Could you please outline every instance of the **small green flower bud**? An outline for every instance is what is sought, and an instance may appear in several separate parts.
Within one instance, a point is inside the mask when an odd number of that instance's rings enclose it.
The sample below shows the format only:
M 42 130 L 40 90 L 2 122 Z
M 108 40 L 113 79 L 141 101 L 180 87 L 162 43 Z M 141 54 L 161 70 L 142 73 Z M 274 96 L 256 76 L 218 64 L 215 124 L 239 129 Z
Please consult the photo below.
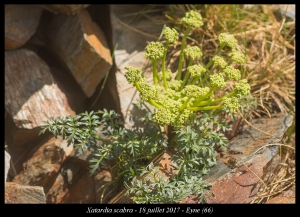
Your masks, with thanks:
M 173 126 L 176 127 L 180 127 L 185 123 L 191 121 L 194 116 L 193 112 L 187 109 L 185 109 L 180 113 L 178 113 L 174 122 Z
M 223 68 L 223 71 L 228 78 L 234 80 L 239 80 L 241 78 L 241 74 L 240 70 L 236 69 L 235 69 L 231 66 L 226 66 L 224 70 Z
M 163 34 L 166 40 L 170 43 L 176 43 L 179 37 L 179 33 L 175 30 L 177 29 L 172 28 L 172 29 L 168 27 L 166 27 Z
M 216 55 L 212 58 L 212 62 L 213 61 L 215 66 L 220 66 L 221 68 L 225 68 L 227 65 L 227 63 L 224 57 L 217 55 Z
M 222 74 L 220 73 L 216 74 L 210 76 L 211 85 L 214 87 L 222 88 L 223 87 L 227 84 L 226 83 Z
M 147 101 L 150 99 L 148 98 L 156 99 L 158 95 L 158 91 L 157 90 L 154 86 L 149 84 L 145 82 L 139 82 L 140 88 L 141 88 L 140 95 L 142 100 Z
M 165 99 L 164 97 L 164 102 L 163 100 L 161 104 L 165 106 L 165 107 L 170 109 L 173 113 L 175 113 L 179 112 L 179 107 L 183 104 L 178 100 L 173 100 L 172 97 L 168 98 L 170 97 L 166 97 Z
M 232 48 L 233 49 L 235 49 L 235 47 L 237 43 L 237 41 L 234 36 L 227 33 L 221 33 L 218 38 L 221 45 L 224 44 Z
M 182 80 L 172 80 L 169 85 L 170 88 L 174 90 L 178 90 L 181 86 L 182 82 Z
M 250 92 L 251 88 L 246 79 L 244 79 L 240 80 L 237 84 L 236 82 L 234 89 L 236 92 L 238 97 L 240 97 L 248 95 Z
M 170 69 L 168 69 L 165 71 L 165 75 L 167 80 L 171 80 L 172 76 L 173 73 L 172 73 Z M 161 70 L 158 74 L 159 78 L 162 79 L 162 72 Z
M 151 42 L 146 46 L 145 51 L 146 49 L 146 58 L 152 60 L 158 60 L 162 58 L 164 54 L 164 49 L 165 49 L 162 43 L 160 42 Z
M 166 108 L 161 108 L 163 109 L 157 109 L 154 114 L 153 118 L 153 122 L 154 121 L 160 125 L 162 126 L 167 125 L 169 125 L 172 121 L 173 123 L 174 118 L 175 118 L 170 110 Z
M 198 98 L 198 97 L 206 95 L 210 90 L 208 87 L 204 87 L 204 88 L 196 86 L 197 85 L 186 85 L 182 91 L 183 94 L 189 97 Z
M 231 114 L 232 113 L 233 114 L 237 112 L 239 107 L 240 107 L 240 105 L 237 99 L 233 97 L 226 97 L 223 101 L 223 106 L 229 110 Z
M 202 65 L 198 64 L 197 65 L 193 65 L 188 67 L 187 69 L 189 73 L 190 73 L 192 78 L 194 77 L 198 77 L 202 75 L 205 71 L 206 73 L 206 70 Z
M 194 60 L 198 58 L 202 57 L 202 55 L 203 55 L 201 50 L 198 46 L 194 46 L 186 45 L 188 46 L 184 49 L 184 53 L 187 58 L 192 58 L 190 59 Z
M 202 26 L 203 24 L 202 18 L 201 14 L 193 10 L 192 10 L 188 12 L 187 12 L 185 16 L 185 17 L 182 18 L 181 21 L 186 24 L 196 28 Z
M 142 74 L 142 70 L 140 69 L 129 66 L 127 66 L 124 68 L 128 71 L 125 74 L 125 78 L 127 79 L 128 83 L 133 84 L 135 83 L 133 82 L 139 82 L 143 80 Z
M 181 96 L 180 92 L 175 91 L 177 90 L 172 89 L 173 88 L 175 87 L 173 87 L 171 88 L 167 88 L 169 89 L 164 90 L 164 93 L 166 97 L 173 98 L 180 98 Z M 178 88 L 177 86 L 177 89 L 180 87 L 180 84 Z M 164 102 L 160 104 L 165 104 Z
M 233 50 L 233 51 L 229 53 L 229 56 L 237 63 L 241 64 L 245 62 L 245 56 L 240 52 L 236 50 Z

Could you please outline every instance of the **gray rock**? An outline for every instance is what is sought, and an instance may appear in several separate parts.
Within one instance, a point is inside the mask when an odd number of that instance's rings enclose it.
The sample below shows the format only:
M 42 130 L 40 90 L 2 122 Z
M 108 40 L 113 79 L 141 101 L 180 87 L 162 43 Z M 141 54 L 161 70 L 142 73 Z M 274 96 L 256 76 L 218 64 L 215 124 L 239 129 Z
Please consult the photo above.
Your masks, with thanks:
M 11 182 L 7 182 L 5 185 L 5 203 L 8 204 L 46 204 L 46 199 L 43 187 L 38 186 L 34 186 L 20 185 L 16 183 Z
M 283 5 L 278 5 L 279 9 L 278 10 L 279 13 L 283 15 L 285 14 L 287 17 L 292 19 L 295 20 L 295 12 L 296 12 L 295 8 L 295 4 L 281 4 Z
M 10 160 L 11 158 L 9 154 L 5 151 L 5 176 L 4 183 L 5 183 L 7 179 L 7 175 L 10 168 Z
M 215 195 L 212 197 L 207 195 L 207 203 L 218 203 L 222 204 L 227 203 L 248 203 L 255 199 L 260 184 L 260 181 L 267 171 L 271 161 L 278 161 L 277 157 L 279 148 L 278 147 L 284 134 L 293 121 L 293 116 L 281 113 L 279 114 L 274 114 L 272 118 L 262 118 L 251 121 L 252 126 L 248 126 L 243 133 L 233 138 L 229 145 L 227 154 L 221 158 L 219 158 L 216 166 L 210 170 L 209 174 L 204 178 L 212 184 L 210 191 Z M 267 132 L 267 134 L 261 131 Z
M 126 71 L 123 67 L 130 66 L 142 69 L 150 83 L 152 80 L 152 71 L 151 64 L 145 57 L 145 51 L 144 49 L 149 41 L 156 41 L 162 31 L 163 25 L 159 24 L 155 25 L 152 21 L 142 16 L 134 22 L 129 23 L 132 16 L 126 16 L 126 14 L 140 12 L 146 5 L 111 5 L 110 9 L 111 11 L 111 18 L 113 34 L 113 44 L 118 44 L 118 46 L 114 53 L 117 70 L 116 75 L 117 81 L 117 85 L 120 101 L 122 114 L 124 115 L 125 126 L 132 127 L 135 121 L 131 119 L 131 115 L 134 108 L 133 104 L 139 99 L 139 95 L 134 86 L 128 83 L 124 75 Z M 135 111 L 133 116 L 138 117 L 140 114 Z M 155 15 L 159 17 L 163 15 Z

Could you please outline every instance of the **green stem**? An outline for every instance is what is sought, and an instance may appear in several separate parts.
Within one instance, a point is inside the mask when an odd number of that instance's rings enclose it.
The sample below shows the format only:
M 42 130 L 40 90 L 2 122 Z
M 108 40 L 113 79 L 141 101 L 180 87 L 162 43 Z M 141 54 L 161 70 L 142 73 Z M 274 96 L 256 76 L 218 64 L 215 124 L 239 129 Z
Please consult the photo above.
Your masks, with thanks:
M 143 100 L 142 103 L 149 113 L 151 113 L 152 112 L 148 106 L 147 107 L 146 102 L 145 104 Z
M 179 109 L 180 112 L 184 110 L 184 109 L 187 105 L 191 98 L 189 97 L 183 104 Z
M 201 102 L 196 104 L 195 102 L 193 105 L 194 106 L 203 106 L 214 103 L 222 101 L 225 97 L 230 97 L 236 93 L 234 91 L 222 97 L 218 98 L 214 100 L 202 101 Z
M 152 105 L 157 108 L 163 108 L 163 106 L 155 102 L 153 99 L 149 98 L 148 103 Z M 141 92 L 141 88 L 138 82 L 133 83 L 135 84 L 135 86 L 139 92 Z
M 185 86 L 190 74 L 191 73 L 187 70 L 184 77 L 182 84 L 179 90 L 179 91 L 183 89 L 184 87 Z M 193 61 L 191 58 L 189 61 L 188 67 L 192 65 Z
M 141 88 L 138 82 L 135 81 L 134 84 L 138 91 L 141 92 Z
M 207 72 L 205 76 L 202 80 L 198 85 L 199 86 L 200 86 L 206 81 L 210 74 L 214 71 L 216 67 L 215 66 L 208 72 Z M 215 55 L 218 55 L 220 52 L 225 46 L 225 44 L 224 44 L 220 46 L 216 52 Z M 207 65 L 206 64 L 205 69 L 207 69 L 212 65 L 213 61 L 212 58 Z
M 190 73 L 189 71 L 186 71 L 184 78 L 181 85 L 180 90 L 183 89 L 183 88 L 185 85 L 189 77 Z
M 149 105 L 150 104 L 157 108 L 163 108 L 163 106 L 155 102 L 153 99 L 149 98 L 148 103 L 149 101 Z
M 182 79 L 181 78 L 182 72 L 182 68 L 184 60 L 184 53 L 183 51 L 186 45 L 186 41 L 188 33 L 190 29 L 190 25 L 189 24 L 185 32 L 184 36 L 182 40 L 180 55 L 178 68 L 178 72 L 176 78 L 178 80 Z
M 166 45 L 162 61 L 162 73 L 163 81 L 165 89 L 169 88 L 168 87 L 168 84 L 167 83 L 165 69 L 166 71 L 165 67 L 166 57 L 169 44 L 168 40 L 166 43 Z
M 182 164 L 181 165 L 180 169 L 178 173 L 178 177 L 182 178 L 181 177 L 181 174 L 184 166 L 188 160 L 189 154 L 189 152 L 187 152 L 184 158 L 184 160 Z
M 201 96 L 197 99 L 196 100 L 193 105 L 194 107 L 196 105 L 205 99 L 218 88 L 216 87 L 212 88 L 206 95 L 202 96 Z
M 219 108 L 217 109 L 211 113 L 214 115 L 218 115 L 222 110 L 222 108 Z
M 213 106 L 199 107 L 189 107 L 188 109 L 192 111 L 204 111 L 217 109 L 222 108 L 224 107 L 221 105 L 217 105 L 219 106 Z
M 190 59 L 187 67 L 192 66 L 193 62 L 193 59 L 191 57 Z
M 148 107 L 144 101 L 142 103 L 149 113 L 153 113 L 152 112 L 149 107 Z M 156 123 L 157 126 L 160 132 L 161 134 L 162 132 L 162 131 L 159 124 Z
M 225 44 L 224 44 L 220 46 L 216 52 L 215 55 L 218 55 L 220 52 L 225 46 Z M 207 69 L 212 65 L 213 61 L 212 58 L 207 65 L 206 64 L 205 69 Z
M 206 73 L 205 78 L 204 76 L 203 80 L 197 85 L 200 86 L 206 81 L 210 74 L 214 71 L 216 67 L 214 66 L 210 71 Z
M 157 62 L 157 60 L 152 60 L 153 74 L 153 79 L 154 85 L 157 85 L 158 75 L 156 66 Z
M 227 66 L 230 66 L 233 61 L 232 59 L 228 62 Z
M 192 79 L 189 79 L 191 80 L 187 83 L 193 85 L 199 80 L 200 76 L 197 76 Z
M 206 101 L 201 101 L 201 102 L 197 104 L 193 104 L 193 107 L 203 106 L 216 103 L 218 101 L 216 100 L 210 100 Z
M 106 142 L 107 140 L 102 138 L 97 135 L 95 135 L 95 139 L 100 140 L 98 141 Z
M 116 128 L 112 117 L 110 115 L 110 120 L 113 128 L 115 131 Z

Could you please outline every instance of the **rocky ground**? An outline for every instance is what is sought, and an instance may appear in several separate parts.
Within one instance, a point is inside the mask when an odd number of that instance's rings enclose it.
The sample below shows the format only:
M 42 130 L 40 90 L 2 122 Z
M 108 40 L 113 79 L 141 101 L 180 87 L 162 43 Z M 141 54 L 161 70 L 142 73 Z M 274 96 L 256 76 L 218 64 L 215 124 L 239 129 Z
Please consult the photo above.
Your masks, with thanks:
M 90 156 L 88 152 L 76 157 L 73 149 L 60 137 L 56 138 L 48 133 L 39 136 L 40 126 L 51 117 L 74 115 L 87 110 L 112 109 L 121 114 L 127 128 L 135 125 L 140 113 L 133 108 L 132 103 L 138 99 L 138 95 L 133 87 L 126 81 L 124 67 L 128 65 L 144 69 L 146 77 L 149 72 L 149 64 L 144 56 L 147 42 L 158 39 L 162 29 L 162 23 L 154 23 L 146 17 L 142 17 L 128 26 L 130 15 L 139 12 L 144 5 L 5 5 L 5 169 L 5 203 L 57 203 L 131 203 L 121 192 L 117 195 L 110 195 L 111 189 L 104 186 L 112 180 L 113 174 L 105 170 L 93 176 L 89 176 L 88 163 Z M 293 117 L 287 114 L 279 113 L 269 118 L 265 117 L 254 120 L 251 124 L 240 129 L 239 121 L 233 131 L 226 136 L 230 139 L 227 155 L 219 155 L 218 163 L 204 179 L 212 183 L 211 190 L 215 197 L 208 197 L 208 203 L 248 203 L 254 200 L 261 185 L 261 180 L 268 176 L 272 168 L 279 162 L 278 147 L 285 132 L 292 123 Z M 278 196 L 286 198 L 286 203 L 295 203 L 295 188 L 293 191 Z M 165 165 L 171 153 L 164 153 L 155 163 Z M 181 203 L 196 203 L 195 197 L 191 195 Z M 155 11 L 150 15 L 158 19 L 163 16 L 160 12 Z M 102 87 L 107 72 L 109 72 L 106 84 Z M 259 129 L 267 130 L 266 134 Z M 114 50 L 116 44 L 119 46 Z

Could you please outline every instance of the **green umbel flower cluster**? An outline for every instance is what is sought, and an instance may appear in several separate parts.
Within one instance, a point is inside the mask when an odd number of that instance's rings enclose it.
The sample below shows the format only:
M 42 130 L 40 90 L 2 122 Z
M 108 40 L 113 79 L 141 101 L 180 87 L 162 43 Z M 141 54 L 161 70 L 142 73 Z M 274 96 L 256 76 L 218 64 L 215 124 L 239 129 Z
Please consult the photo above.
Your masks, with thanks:
M 151 42 L 146 46 L 145 51 L 146 49 L 146 58 L 152 60 L 158 60 L 162 58 L 164 53 L 164 45 L 160 42 Z
M 128 83 L 133 84 L 135 84 L 135 82 L 139 82 L 143 80 L 142 71 L 141 69 L 135 68 L 130 66 L 126 66 L 125 68 L 127 71 L 126 75 L 125 73 L 125 78 L 127 79 Z
M 175 43 L 177 42 L 179 37 L 179 33 L 173 28 L 172 29 L 168 27 L 166 27 L 163 34 L 165 39 L 168 39 L 166 40 L 170 43 Z
M 174 90 L 176 91 L 180 89 L 179 88 L 181 87 L 182 84 L 182 81 L 180 80 L 172 80 L 170 83 L 169 87 Z
M 154 88 L 156 87 L 145 82 L 139 82 L 140 90 L 140 95 L 142 100 L 147 101 L 149 100 L 149 98 L 153 99 L 157 99 L 159 97 L 159 93 L 157 89 L 158 88 Z
M 249 94 L 251 89 L 251 88 L 246 79 L 243 79 L 241 80 L 237 83 L 235 85 L 234 90 L 239 98 L 242 98 L 240 97 L 245 96 Z
M 236 50 L 233 50 L 233 51 L 229 53 L 229 55 L 233 61 L 235 61 L 237 63 L 241 64 L 245 62 L 245 58 L 243 54 L 240 52 Z
M 228 64 L 225 59 L 224 57 L 217 55 L 216 55 L 212 58 L 212 62 L 213 61 L 215 66 L 220 66 L 221 68 L 225 68 Z
M 196 28 L 202 26 L 203 24 L 202 17 L 199 12 L 198 14 L 196 11 L 191 10 L 191 11 L 186 13 L 185 17 L 184 17 L 181 19 L 184 24 L 185 22 L 185 24 Z
M 201 96 L 205 96 L 209 91 L 210 89 L 207 87 L 201 88 L 203 87 L 199 87 L 195 85 L 186 85 L 182 91 L 182 93 L 189 97 L 198 98 Z
M 221 33 L 218 38 L 221 45 L 222 47 L 222 45 L 226 45 L 232 48 L 233 49 L 235 49 L 236 43 L 237 45 L 237 41 L 234 37 L 234 36 L 227 33 Z
M 189 74 L 190 72 L 191 78 L 200 77 L 206 70 L 202 65 L 198 64 L 197 65 L 193 65 L 188 67 L 187 70 Z
M 172 73 L 170 69 L 167 69 L 165 72 L 166 81 L 167 79 L 168 81 L 171 80 L 172 76 Z M 161 71 L 158 73 L 159 79 L 163 79 L 163 74 L 162 76 L 163 72 Z
M 184 53 L 186 57 L 191 59 L 194 60 L 198 59 L 199 58 L 203 56 L 201 55 L 203 55 L 201 50 L 198 46 L 194 46 L 186 45 L 188 46 L 184 49 Z
M 155 113 L 153 117 L 153 121 L 157 122 L 158 124 L 162 126 L 167 125 L 178 127 L 182 126 L 184 122 L 190 119 L 192 119 L 193 114 L 194 115 L 193 111 L 188 110 L 184 110 L 181 112 L 179 112 L 179 109 L 178 109 L 180 106 L 179 102 L 178 102 L 174 100 L 170 100 L 166 101 L 166 106 L 161 109 L 158 109 Z
M 241 73 L 240 70 L 236 69 L 231 66 L 226 66 L 224 70 L 223 68 L 223 71 L 229 80 L 230 79 L 238 81 L 241 77 Z
M 236 49 L 237 41 L 234 36 L 227 33 L 220 33 L 219 38 L 220 46 L 216 53 L 205 66 L 202 63 L 202 50 L 197 46 L 186 45 L 188 31 L 185 32 L 182 38 L 180 56 L 177 71 L 174 72 L 174 76 L 170 69 L 166 69 L 166 56 L 169 48 L 169 44 L 176 44 L 179 37 L 178 32 L 174 29 L 166 27 L 163 33 L 166 40 L 165 44 L 158 42 L 150 42 L 146 47 L 146 57 L 152 62 L 153 74 L 153 84 L 147 83 L 147 79 L 143 76 L 141 70 L 133 67 L 125 67 L 126 71 L 125 76 L 129 83 L 134 85 L 140 93 L 141 100 L 147 102 L 156 108 L 152 119 L 160 125 L 170 125 L 176 128 L 188 123 L 194 118 L 197 111 L 207 111 L 214 110 L 218 111 L 225 109 L 233 113 L 237 112 L 239 107 L 239 100 L 244 96 L 250 94 L 250 86 L 245 78 L 241 80 L 241 73 L 237 66 L 245 62 L 245 56 Z M 192 27 L 199 27 L 203 25 L 202 18 L 198 12 L 190 10 L 182 20 L 188 30 Z M 234 82 L 234 87 L 232 91 L 220 97 L 215 97 L 215 92 L 220 89 L 226 87 L 227 81 Z M 224 52 L 220 55 L 221 50 L 226 46 L 230 46 L 231 50 L 228 54 Z M 156 70 L 160 66 L 162 70 Z
M 239 107 L 240 107 L 240 105 L 238 101 L 235 97 L 225 97 L 223 100 L 223 104 L 224 108 L 227 108 L 231 113 L 235 113 L 237 112 Z
M 216 74 L 210 76 L 211 84 L 212 86 L 217 88 L 221 88 L 226 86 L 226 83 L 222 74 L 220 73 Z

